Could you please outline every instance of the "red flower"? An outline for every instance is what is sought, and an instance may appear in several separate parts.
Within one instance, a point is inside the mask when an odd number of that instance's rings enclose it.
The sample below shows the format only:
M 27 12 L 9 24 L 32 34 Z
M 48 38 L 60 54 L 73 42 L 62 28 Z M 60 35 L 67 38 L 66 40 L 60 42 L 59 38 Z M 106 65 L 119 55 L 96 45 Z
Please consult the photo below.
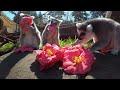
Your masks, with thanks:
M 33 52 L 37 53 L 36 59 L 40 64 L 40 70 L 49 69 L 47 68 L 51 67 L 57 62 L 62 59 L 62 55 L 63 55 L 60 47 L 54 44 L 53 45 L 47 44 L 43 47 L 43 50 L 36 50 Z
M 57 30 L 59 28 L 56 26 L 48 26 L 48 30 Z
M 25 23 L 29 23 L 29 25 L 32 25 L 33 23 L 33 18 L 31 17 L 23 17 L 21 21 L 20 20 L 20 25 L 21 25 L 23 30 L 28 31 L 28 25 Z
M 100 51 L 100 53 L 106 53 L 110 51 L 106 46 L 104 49 L 103 47 Z M 87 46 L 88 49 L 91 48 L 92 44 L 90 43 L 88 43 L 88 48 Z
M 86 49 L 83 47 L 77 45 L 72 47 L 67 47 L 63 48 L 64 54 L 64 56 L 62 60 L 63 62 L 63 67 L 64 71 L 68 72 L 66 73 L 79 74 L 84 74 L 91 70 L 91 65 L 92 65 L 94 61 L 94 57 L 88 49 Z
M 110 51 L 110 50 L 106 48 L 103 48 L 99 51 L 102 53 L 106 53 Z
M 33 52 L 33 49 L 27 46 L 22 46 L 18 48 L 14 51 L 17 52 L 24 52 L 28 51 L 29 52 Z

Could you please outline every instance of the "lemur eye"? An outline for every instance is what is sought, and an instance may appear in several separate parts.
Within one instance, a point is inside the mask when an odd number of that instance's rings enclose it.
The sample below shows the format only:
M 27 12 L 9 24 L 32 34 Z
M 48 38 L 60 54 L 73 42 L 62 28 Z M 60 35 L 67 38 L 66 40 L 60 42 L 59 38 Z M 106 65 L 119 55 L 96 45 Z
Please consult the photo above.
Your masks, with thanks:
M 84 32 L 82 32 L 78 37 L 79 40 L 81 40 L 85 38 L 86 33 Z
M 81 36 L 85 36 L 85 34 L 87 33 L 83 32 L 79 35 Z

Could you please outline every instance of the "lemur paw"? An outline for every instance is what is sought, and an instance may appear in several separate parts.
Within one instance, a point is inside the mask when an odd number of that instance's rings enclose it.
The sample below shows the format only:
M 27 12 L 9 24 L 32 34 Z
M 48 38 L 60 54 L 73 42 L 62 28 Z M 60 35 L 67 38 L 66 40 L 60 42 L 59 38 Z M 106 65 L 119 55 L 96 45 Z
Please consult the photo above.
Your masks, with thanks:
M 119 51 L 119 49 L 112 49 L 111 52 L 112 55 L 118 55 Z

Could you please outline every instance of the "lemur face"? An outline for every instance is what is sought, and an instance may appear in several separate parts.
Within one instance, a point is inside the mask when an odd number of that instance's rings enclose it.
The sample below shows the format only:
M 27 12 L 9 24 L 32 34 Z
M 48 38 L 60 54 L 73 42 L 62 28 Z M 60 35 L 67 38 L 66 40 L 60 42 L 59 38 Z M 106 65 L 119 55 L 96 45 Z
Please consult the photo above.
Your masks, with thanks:
M 92 31 L 93 28 L 91 24 L 85 25 L 87 24 L 82 23 L 78 23 L 76 24 L 77 28 L 78 38 L 80 41 L 80 43 L 84 43 L 87 42 L 93 38 L 94 34 Z
M 30 26 L 34 23 L 33 22 L 34 17 L 33 16 L 25 15 L 23 16 L 22 17 L 20 22 L 20 26 L 21 24 L 22 29 L 27 31 L 29 26 Z

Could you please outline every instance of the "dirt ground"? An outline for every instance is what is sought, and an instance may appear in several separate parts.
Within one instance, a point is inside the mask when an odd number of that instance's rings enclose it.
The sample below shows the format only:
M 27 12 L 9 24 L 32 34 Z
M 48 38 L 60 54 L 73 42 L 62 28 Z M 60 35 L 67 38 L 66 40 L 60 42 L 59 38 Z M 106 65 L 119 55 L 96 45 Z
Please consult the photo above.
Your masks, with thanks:
M 70 75 L 64 72 L 60 67 L 62 63 L 60 62 L 59 61 L 56 65 L 49 69 L 45 71 L 40 72 L 39 70 L 39 66 L 38 61 L 37 63 L 35 59 L 36 55 L 37 54 L 29 53 L 22 53 L 18 54 L 13 52 L 10 52 L 0 57 L 0 79 L 120 79 L 120 55 L 116 56 L 114 56 L 109 53 L 105 55 L 100 54 L 96 53 L 94 54 L 96 58 L 96 61 L 94 63 L 90 72 L 84 75 Z

